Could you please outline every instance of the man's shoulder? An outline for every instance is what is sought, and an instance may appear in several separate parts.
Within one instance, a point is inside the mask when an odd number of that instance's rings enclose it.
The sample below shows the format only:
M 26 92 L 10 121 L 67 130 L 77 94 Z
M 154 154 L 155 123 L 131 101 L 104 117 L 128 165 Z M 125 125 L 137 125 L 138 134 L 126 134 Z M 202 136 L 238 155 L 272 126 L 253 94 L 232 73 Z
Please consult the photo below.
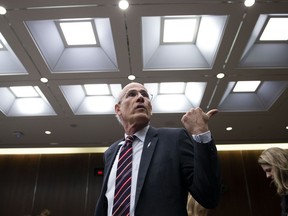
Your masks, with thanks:
M 185 131 L 185 128 L 182 128 L 178 127 L 180 128 L 174 127 L 159 127 L 161 128 L 156 128 L 156 130 L 158 130 L 160 132 L 178 132 Z
M 167 135 L 165 134 L 170 135 L 168 134 L 174 135 L 176 134 L 187 133 L 187 132 L 185 128 L 168 127 L 164 127 L 154 128 L 152 127 L 150 128 L 159 134 L 163 134 Z

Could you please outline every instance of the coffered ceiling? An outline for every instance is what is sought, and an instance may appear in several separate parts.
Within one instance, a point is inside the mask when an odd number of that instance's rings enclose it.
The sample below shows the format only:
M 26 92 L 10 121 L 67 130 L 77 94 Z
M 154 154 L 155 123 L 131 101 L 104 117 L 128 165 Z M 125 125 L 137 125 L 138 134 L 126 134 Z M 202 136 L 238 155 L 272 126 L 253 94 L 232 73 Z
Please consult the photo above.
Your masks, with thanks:
M 152 105 L 154 109 L 151 124 L 157 127 L 181 127 L 180 120 L 185 111 L 192 107 L 200 106 L 205 112 L 216 107 L 220 112 L 210 120 L 210 128 L 217 143 L 222 144 L 267 143 L 283 143 L 288 141 L 288 88 L 288 40 L 274 41 L 259 41 L 260 37 L 271 18 L 288 18 L 288 1 L 258 1 L 251 7 L 245 7 L 243 1 L 193 0 L 149 0 L 129 1 L 130 7 L 124 11 L 118 7 L 118 1 L 64 0 L 37 1 L 33 0 L 3 0 L 0 5 L 7 9 L 7 13 L 0 16 L 0 41 L 3 47 L 0 51 L 0 147 L 66 147 L 70 146 L 95 147 L 106 147 L 123 136 L 123 130 L 115 118 L 114 111 L 114 100 L 123 86 L 130 82 L 128 75 L 134 75 L 136 82 L 144 83 L 153 95 Z M 168 17 L 189 17 L 199 18 L 196 39 L 191 43 L 176 43 L 166 44 L 161 42 L 163 18 Z M 97 34 L 98 45 L 93 46 L 79 46 L 69 47 L 59 32 L 59 22 L 89 20 Z M 238 81 L 261 81 L 255 92 L 233 92 L 234 86 Z M 38 96 L 26 99 L 13 93 L 10 87 L 29 86 L 36 91 Z M 88 95 L 84 88 L 85 84 L 107 84 L 108 93 Z M 171 92 L 162 94 L 160 84 L 175 83 L 181 85 L 180 93 L 176 87 L 170 88 Z M 48 78 L 48 83 L 41 82 L 40 78 Z M 218 73 L 224 73 L 224 78 L 217 78 Z M 108 105 L 102 106 L 104 100 Z M 232 126 L 230 131 L 225 129 Z M 288 29 L 284 24 L 283 29 Z M 50 131 L 51 135 L 44 132 Z M 25 109 L 27 102 L 29 106 Z

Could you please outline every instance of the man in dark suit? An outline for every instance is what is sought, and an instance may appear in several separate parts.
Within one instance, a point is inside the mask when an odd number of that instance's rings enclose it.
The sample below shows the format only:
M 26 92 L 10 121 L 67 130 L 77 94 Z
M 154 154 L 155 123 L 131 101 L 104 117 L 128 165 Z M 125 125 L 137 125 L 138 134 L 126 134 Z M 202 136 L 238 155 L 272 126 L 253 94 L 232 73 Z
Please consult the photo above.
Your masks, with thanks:
M 152 113 L 152 107 L 148 92 L 142 84 L 133 82 L 125 86 L 120 94 L 118 103 L 115 106 L 116 115 L 123 127 L 126 135 L 137 135 L 133 143 L 132 175 L 131 186 L 129 186 L 129 204 L 125 207 L 129 208 L 129 216 L 186 216 L 187 212 L 186 208 L 188 192 L 204 207 L 210 209 L 216 207 L 219 201 L 220 189 L 220 171 L 216 147 L 208 127 L 209 118 L 218 111 L 214 110 L 205 113 L 199 108 L 191 109 L 183 116 L 181 120 L 185 128 L 155 128 L 149 125 L 150 120 Z M 125 141 L 121 140 L 111 145 L 104 155 L 105 163 L 103 184 L 101 193 L 96 206 L 95 216 L 100 216 L 123 215 L 114 212 L 113 208 L 114 202 L 116 177 L 119 154 Z

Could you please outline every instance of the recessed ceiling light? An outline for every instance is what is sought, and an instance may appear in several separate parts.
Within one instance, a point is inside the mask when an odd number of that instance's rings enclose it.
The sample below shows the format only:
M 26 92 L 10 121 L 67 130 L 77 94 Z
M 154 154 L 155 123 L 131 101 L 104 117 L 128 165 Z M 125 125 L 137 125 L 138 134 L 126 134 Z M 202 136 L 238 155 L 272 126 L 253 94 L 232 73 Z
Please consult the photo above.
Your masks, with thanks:
M 43 83 L 47 83 L 48 81 L 48 79 L 44 77 L 43 77 L 39 80 Z
M 10 87 L 10 89 L 17 98 L 23 98 L 34 97 L 38 97 L 40 96 L 36 90 L 33 86 L 12 86 L 14 87 Z
M 129 74 L 128 79 L 132 81 L 135 80 L 136 77 L 134 75 L 130 75 Z
M 106 84 L 84 84 L 84 87 L 86 94 L 91 96 L 92 95 L 110 95 L 111 93 L 108 85 Z
M 45 131 L 45 134 L 50 135 L 51 133 L 51 131 L 47 131 L 49 130 Z
M 227 127 L 226 130 L 228 131 L 230 131 L 234 128 L 231 127 Z
M 120 9 L 125 10 L 129 7 L 129 4 L 127 0 L 121 0 L 118 5 Z
M 144 83 L 145 88 L 147 89 L 149 93 L 153 95 L 153 107 L 154 113 L 159 113 L 180 112 L 184 112 L 192 107 L 199 107 L 207 84 L 206 82 L 164 82 L 162 83 Z
M 0 6 L 0 15 L 5 15 L 7 11 L 3 6 Z
M 197 26 L 199 21 L 199 17 L 166 17 L 162 19 L 164 19 L 163 28 L 163 43 L 181 43 L 194 42 L 195 40 L 197 30 Z
M 234 87 L 233 92 L 255 92 L 259 85 L 260 85 L 261 81 L 238 81 Z
M 255 4 L 255 0 L 245 0 L 244 3 L 244 4 L 246 7 L 250 7 L 254 5 Z
M 164 83 L 160 83 L 160 87 L 159 92 L 161 94 L 180 94 L 182 93 L 183 95 L 185 88 L 185 83 L 183 82 L 162 82 Z
M 219 79 L 221 79 L 225 77 L 225 74 L 223 73 L 218 73 L 216 77 Z
M 259 40 L 262 41 L 287 41 L 288 39 L 288 27 L 287 29 L 288 23 L 288 17 L 271 17 L 268 22 Z
M 94 30 L 92 25 L 92 21 L 67 21 L 65 22 L 59 22 L 59 24 L 63 34 L 68 46 L 83 45 L 95 45 L 97 44 Z
M 49 102 L 38 86 L 13 86 L 9 87 L 4 87 L 0 88 L 0 99 L 9 97 L 9 100 L 5 102 L 0 103 L 0 109 L 5 115 L 10 116 L 28 116 L 51 115 L 56 115 L 55 111 L 54 111 Z M 9 111 L 13 109 L 13 112 Z

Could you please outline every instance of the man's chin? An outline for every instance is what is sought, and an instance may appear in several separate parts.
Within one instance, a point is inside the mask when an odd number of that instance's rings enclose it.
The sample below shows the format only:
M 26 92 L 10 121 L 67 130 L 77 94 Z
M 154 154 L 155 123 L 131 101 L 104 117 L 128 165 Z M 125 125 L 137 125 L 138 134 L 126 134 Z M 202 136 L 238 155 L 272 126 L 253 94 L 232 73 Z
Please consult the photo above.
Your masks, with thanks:
M 150 121 L 150 117 L 152 117 L 146 114 L 148 113 L 137 113 L 135 116 L 136 121 L 139 122 L 147 123 Z

